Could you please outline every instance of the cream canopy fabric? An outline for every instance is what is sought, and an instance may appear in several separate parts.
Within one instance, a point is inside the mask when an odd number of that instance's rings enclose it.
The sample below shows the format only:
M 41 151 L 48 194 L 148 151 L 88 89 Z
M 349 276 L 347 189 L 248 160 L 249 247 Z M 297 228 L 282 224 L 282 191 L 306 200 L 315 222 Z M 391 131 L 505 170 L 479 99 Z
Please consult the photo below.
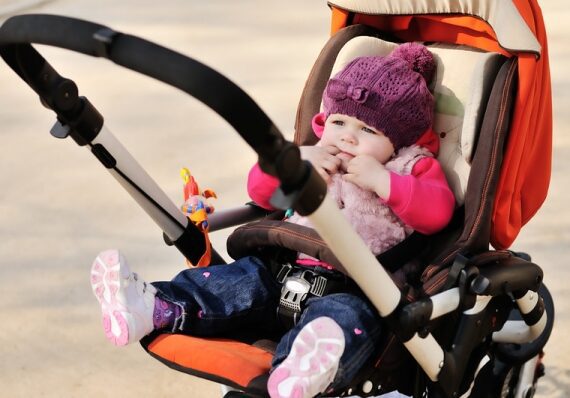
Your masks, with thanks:
M 511 0 L 454 0 L 450 1 L 440 0 L 332 0 L 327 3 L 348 11 L 374 15 L 403 15 L 426 14 L 455 14 L 472 15 L 487 21 L 494 31 L 501 46 L 507 50 L 517 52 L 532 52 L 539 56 L 541 51 L 541 46 L 521 16 L 516 7 Z

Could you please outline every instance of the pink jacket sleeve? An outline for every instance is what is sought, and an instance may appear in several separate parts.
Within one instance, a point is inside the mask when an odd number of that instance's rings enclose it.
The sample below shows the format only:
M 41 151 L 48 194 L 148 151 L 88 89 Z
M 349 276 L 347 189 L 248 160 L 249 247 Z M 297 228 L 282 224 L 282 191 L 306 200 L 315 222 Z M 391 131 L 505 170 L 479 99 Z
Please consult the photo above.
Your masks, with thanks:
M 455 198 L 447 183 L 445 176 L 439 162 L 432 158 L 424 158 L 416 163 L 410 175 L 399 175 L 391 172 L 390 195 L 386 203 L 402 221 L 415 230 L 424 234 L 432 234 L 444 228 L 451 219 L 455 205 Z
M 247 188 L 249 196 L 255 203 L 264 208 L 270 210 L 276 210 L 270 205 L 269 201 L 273 193 L 279 185 L 278 179 L 263 172 L 257 163 L 252 168 L 248 176 Z M 322 136 L 326 117 L 324 113 L 317 113 L 312 120 L 312 127 L 315 134 L 319 139 Z
M 257 163 L 256 163 L 249 172 L 247 184 L 247 188 L 249 196 L 255 203 L 264 208 L 270 210 L 275 210 L 270 204 L 269 201 L 273 193 L 279 185 L 279 181 L 277 178 L 263 172 Z

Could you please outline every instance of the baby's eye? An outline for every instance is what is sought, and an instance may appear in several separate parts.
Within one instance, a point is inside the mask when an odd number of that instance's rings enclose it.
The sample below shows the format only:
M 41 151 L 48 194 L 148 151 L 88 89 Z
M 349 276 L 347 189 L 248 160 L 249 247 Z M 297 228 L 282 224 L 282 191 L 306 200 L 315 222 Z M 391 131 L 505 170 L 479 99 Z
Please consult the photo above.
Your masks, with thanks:
M 362 131 L 366 132 L 367 133 L 376 134 L 376 131 L 368 127 L 362 127 Z
M 340 120 L 334 120 L 333 119 L 332 124 L 340 126 L 344 126 L 344 121 Z

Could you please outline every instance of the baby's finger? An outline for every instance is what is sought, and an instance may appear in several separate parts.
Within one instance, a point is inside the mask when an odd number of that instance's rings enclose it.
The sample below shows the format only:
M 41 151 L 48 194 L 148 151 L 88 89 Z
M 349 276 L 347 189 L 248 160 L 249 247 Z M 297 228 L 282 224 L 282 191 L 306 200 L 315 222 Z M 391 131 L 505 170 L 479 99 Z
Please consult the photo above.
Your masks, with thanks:
M 354 162 L 353 160 L 349 161 L 346 166 L 346 172 L 350 174 L 354 174 L 358 173 L 359 168 L 358 163 Z
M 344 180 L 353 184 L 363 189 L 368 189 L 365 184 L 364 186 L 362 180 L 358 175 L 350 173 L 349 173 L 342 175 L 343 180 Z
M 337 172 L 341 163 L 340 159 L 337 158 L 333 156 L 329 156 L 331 157 L 327 157 L 321 164 L 321 167 L 330 173 L 334 173 Z
M 331 155 L 335 155 L 339 153 L 340 153 L 340 149 L 338 147 L 329 145 L 323 147 L 324 150 Z

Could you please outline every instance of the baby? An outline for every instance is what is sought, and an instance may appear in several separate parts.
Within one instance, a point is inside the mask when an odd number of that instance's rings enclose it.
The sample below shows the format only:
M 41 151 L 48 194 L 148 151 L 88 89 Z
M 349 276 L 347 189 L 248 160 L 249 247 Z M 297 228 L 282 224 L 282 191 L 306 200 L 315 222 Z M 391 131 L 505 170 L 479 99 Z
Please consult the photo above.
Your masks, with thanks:
M 268 383 L 270 397 L 312 397 L 320 393 L 337 391 L 347 386 L 372 355 L 381 333 L 381 320 L 376 310 L 354 283 L 347 283 L 343 288 L 321 296 L 312 293 L 303 304 L 303 311 L 292 328 L 285 329 L 277 312 L 283 283 L 259 257 L 244 257 L 229 265 L 213 265 L 206 268 L 186 269 L 169 282 L 147 283 L 130 271 L 123 257 L 116 250 L 100 253 L 93 265 L 91 282 L 95 294 L 101 304 L 106 337 L 118 346 L 135 342 L 156 329 L 199 336 L 228 336 L 241 329 L 282 334 L 277 346 Z M 313 119 L 314 131 L 322 139 L 315 147 L 301 147 L 303 155 L 329 183 L 329 191 L 353 226 L 376 255 L 405 239 L 413 230 L 428 234 L 438 231 L 448 223 L 454 208 L 454 199 L 440 166 L 433 156 L 437 149 L 437 136 L 431 131 L 433 98 L 426 85 L 434 71 L 434 59 L 428 49 L 417 43 L 399 46 L 390 56 L 356 58 L 328 82 L 323 96 L 324 112 Z M 329 264 L 301 253 L 288 276 L 311 275 L 315 277 L 347 279 Z M 269 199 L 279 182 L 263 173 L 256 164 L 249 174 L 248 193 L 261 206 L 270 208 Z M 289 222 L 307 223 L 303 218 L 294 215 Z

